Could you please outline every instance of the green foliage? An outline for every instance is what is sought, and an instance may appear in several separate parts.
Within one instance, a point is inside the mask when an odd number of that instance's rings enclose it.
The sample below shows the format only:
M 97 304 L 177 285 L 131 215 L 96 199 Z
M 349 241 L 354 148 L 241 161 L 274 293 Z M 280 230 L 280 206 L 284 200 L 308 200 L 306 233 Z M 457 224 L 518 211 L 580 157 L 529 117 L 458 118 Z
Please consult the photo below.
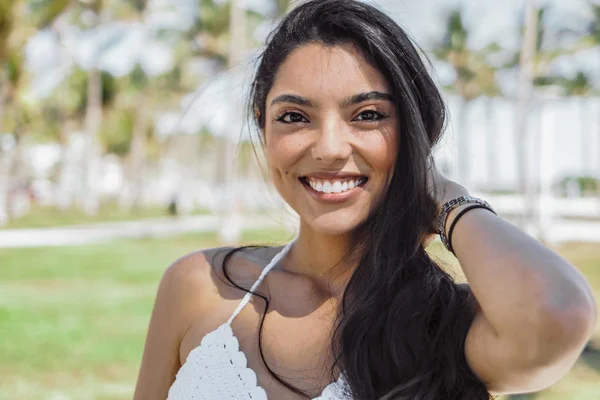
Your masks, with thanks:
M 72 72 L 47 101 L 49 103 L 57 104 L 64 112 L 67 116 L 77 118 L 83 118 L 86 112 L 88 92 L 88 72 L 78 68 L 74 68 Z M 103 107 L 111 107 L 118 95 L 118 90 L 117 83 L 114 77 L 104 71 L 102 74 L 102 103 Z
M 131 4 L 135 11 L 136 11 L 139 13 L 143 12 L 147 6 L 148 0 L 127 0 L 127 3 Z
M 8 54 L 7 61 L 6 65 L 8 74 L 8 81 L 14 86 L 18 85 L 23 74 L 23 69 L 24 57 L 22 51 L 10 51 Z
M 130 74 L 129 77 L 130 84 L 137 90 L 141 90 L 147 87 L 150 81 L 148 77 L 138 63 Z
M 585 96 L 591 94 L 593 87 L 591 82 L 591 78 L 586 73 L 582 71 L 578 71 L 575 77 L 571 79 L 567 79 L 564 85 L 565 94 L 568 96 Z
M 105 113 L 104 121 L 101 128 L 100 135 L 101 142 L 108 153 L 115 154 L 122 157 L 129 153 L 133 136 L 133 132 L 135 121 L 135 116 L 134 112 L 128 109 L 112 109 Z
M 46 27 L 50 24 L 67 9 L 71 2 L 70 0 L 30 0 L 28 3 L 30 11 L 34 20 L 34 25 L 41 29 Z
M 590 176 L 582 175 L 584 176 L 567 176 L 562 179 L 558 183 L 555 187 L 565 193 L 570 185 L 574 183 L 582 195 L 593 195 L 600 192 L 600 180 L 598 177 Z
M 29 126 L 33 123 L 35 119 L 34 115 L 35 111 L 30 107 L 21 103 L 12 103 L 10 107 L 7 107 L 3 116 L 4 120 L 0 122 L 3 130 L 7 132 L 12 132 L 17 138 L 24 134 Z
M 600 44 L 600 4 L 589 3 L 590 8 L 591 7 L 593 18 L 589 24 L 587 30 L 588 34 L 594 41 L 597 45 Z
M 293 0 L 275 0 L 275 2 L 277 6 L 276 13 L 275 17 L 280 17 L 284 15 L 286 15 L 285 14 L 289 8 Z
M 16 0 L 0 0 L 0 68 L 2 63 L 6 59 L 8 51 L 8 40 L 13 28 L 14 22 L 14 7 L 16 3 Z
M 462 14 L 460 10 L 453 10 L 450 15 L 448 19 L 445 42 L 448 49 L 452 51 L 467 51 L 467 44 L 468 32 L 463 22 Z
M 547 31 L 544 16 L 547 12 L 547 7 L 540 7 L 537 11 L 537 37 L 536 48 L 537 52 L 540 52 L 545 39 L 547 35 Z
M 116 81 L 113 76 L 106 72 L 102 72 L 102 104 L 104 108 L 111 105 L 118 95 Z
M 68 115 L 75 116 L 81 118 L 84 116 L 87 103 L 87 72 L 79 68 L 75 68 L 58 90 L 53 95 L 49 100 L 49 102 L 58 104 Z
M 543 87 L 548 86 L 554 86 L 562 84 L 564 80 L 564 78 L 556 76 L 538 76 L 533 79 L 533 81 L 534 85 Z
M 534 77 L 534 85 L 541 87 L 555 86 L 561 88 L 562 95 L 567 96 L 591 96 L 595 91 L 594 87 L 591 81 L 592 79 L 588 73 L 579 70 L 574 77 L 570 78 L 555 75 L 541 76 Z
M 196 25 L 196 30 L 199 31 L 209 32 L 213 36 L 217 37 L 228 33 L 229 28 L 230 8 L 230 2 L 223 2 L 218 4 L 212 0 L 200 0 L 200 5 L 199 18 Z
M 454 68 L 457 77 L 453 85 L 444 86 L 456 92 L 466 100 L 472 100 L 482 95 L 491 96 L 501 95 L 501 90 L 495 79 L 496 69 L 488 59 L 503 49 L 495 42 L 478 51 L 468 48 L 469 31 L 463 20 L 462 11 L 458 9 L 454 9 L 447 15 L 445 32 L 443 38 L 433 53 L 435 57 L 442 61 L 446 62 Z

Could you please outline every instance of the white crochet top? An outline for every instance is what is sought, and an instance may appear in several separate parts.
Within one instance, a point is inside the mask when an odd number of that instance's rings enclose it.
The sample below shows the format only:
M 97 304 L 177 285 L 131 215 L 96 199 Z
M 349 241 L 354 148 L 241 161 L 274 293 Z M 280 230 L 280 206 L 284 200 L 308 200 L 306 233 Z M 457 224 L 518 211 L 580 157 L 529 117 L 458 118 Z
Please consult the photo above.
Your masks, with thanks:
M 242 309 L 250 300 L 252 293 L 247 293 L 229 319 L 213 331 L 204 336 L 200 345 L 190 352 L 184 364 L 177 373 L 176 378 L 168 393 L 168 400 L 221 400 L 226 399 L 267 400 L 267 395 L 264 389 L 257 384 L 257 378 L 255 372 L 247 366 L 247 360 L 245 354 L 240 350 L 238 341 L 231 327 L 231 323 Z M 352 400 L 343 372 L 337 380 L 328 385 L 319 396 L 312 400 Z M 285 246 L 270 262 L 263 270 L 259 277 L 249 291 L 254 292 L 269 271 L 289 251 L 294 241 Z

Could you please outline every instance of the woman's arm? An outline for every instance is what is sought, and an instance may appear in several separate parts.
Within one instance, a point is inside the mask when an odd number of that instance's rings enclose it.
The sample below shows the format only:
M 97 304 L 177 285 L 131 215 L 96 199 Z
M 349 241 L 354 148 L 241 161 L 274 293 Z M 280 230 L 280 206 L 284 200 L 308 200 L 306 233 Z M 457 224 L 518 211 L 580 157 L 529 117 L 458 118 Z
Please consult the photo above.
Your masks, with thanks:
M 563 258 L 511 224 L 486 209 L 469 210 L 457 223 L 452 236 L 452 246 L 477 301 L 477 311 L 465 342 L 466 357 L 471 368 L 493 393 L 512 393 L 536 391 L 549 386 L 562 377 L 574 364 L 591 335 L 597 316 L 596 306 L 589 285 L 581 274 Z M 450 199 L 469 194 L 465 188 L 440 176 L 445 192 L 440 200 L 440 206 Z M 450 213 L 446 227 L 446 234 L 454 217 L 467 204 L 456 208 Z
M 166 400 L 169 389 L 175 379 L 176 374 L 180 367 L 179 352 L 180 343 L 191 322 L 193 314 L 193 304 L 200 304 L 198 296 L 202 293 L 200 286 L 202 279 L 201 275 L 207 261 L 201 253 L 187 256 L 179 260 L 167 269 L 163 276 L 159 286 L 148 330 L 142 361 L 135 391 L 134 400 Z

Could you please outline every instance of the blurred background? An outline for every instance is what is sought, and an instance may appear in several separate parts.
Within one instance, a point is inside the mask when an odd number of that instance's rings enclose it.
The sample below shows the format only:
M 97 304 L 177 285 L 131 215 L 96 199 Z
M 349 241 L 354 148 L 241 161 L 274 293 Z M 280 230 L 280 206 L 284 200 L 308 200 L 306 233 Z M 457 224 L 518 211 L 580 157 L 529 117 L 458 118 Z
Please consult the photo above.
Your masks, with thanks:
M 159 280 L 166 266 L 189 251 L 226 244 L 279 244 L 293 238 L 296 217 L 276 195 L 255 156 L 245 110 L 245 98 L 257 58 L 269 32 L 296 2 L 279 0 L 0 0 L 0 399 L 131 399 L 150 313 Z M 444 174 L 490 202 L 499 214 L 561 254 L 579 268 L 600 296 L 600 2 L 589 0 L 506 0 L 502 2 L 466 0 L 372 0 L 408 30 L 431 62 L 431 72 L 445 93 L 451 117 L 435 158 Z M 600 399 L 600 331 L 600 327 L 572 372 L 549 390 L 512 399 Z M 460 277 L 457 261 L 437 241 L 427 249 Z

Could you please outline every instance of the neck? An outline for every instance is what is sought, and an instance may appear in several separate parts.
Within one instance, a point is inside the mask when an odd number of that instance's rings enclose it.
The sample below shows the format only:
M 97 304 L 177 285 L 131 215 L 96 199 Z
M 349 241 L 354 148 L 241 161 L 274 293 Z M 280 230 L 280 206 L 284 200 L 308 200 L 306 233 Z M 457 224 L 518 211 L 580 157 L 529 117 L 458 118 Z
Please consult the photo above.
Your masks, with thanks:
M 323 292 L 333 296 L 341 295 L 354 269 L 350 266 L 343 263 L 344 258 L 350 250 L 351 244 L 351 235 L 333 235 L 315 231 L 305 224 L 301 222 L 298 236 L 287 257 L 285 271 L 301 275 L 311 280 Z

